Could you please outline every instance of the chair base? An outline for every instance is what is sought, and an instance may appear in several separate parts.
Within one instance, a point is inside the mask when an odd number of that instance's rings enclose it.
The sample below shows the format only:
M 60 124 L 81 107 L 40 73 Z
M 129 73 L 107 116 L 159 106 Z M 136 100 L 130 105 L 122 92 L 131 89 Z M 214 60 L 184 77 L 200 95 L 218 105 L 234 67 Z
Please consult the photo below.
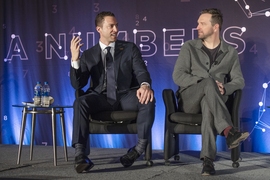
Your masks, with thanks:
M 243 160 L 242 159 L 240 156 L 239 159 L 235 161 L 233 159 L 232 162 L 233 162 L 232 165 L 233 168 L 238 168 L 240 165 L 239 161 Z M 174 155 L 174 161 L 180 161 L 180 156 L 181 155 L 178 154 Z M 165 159 L 164 165 L 166 166 L 170 166 L 171 162 L 169 159 Z
M 176 155 L 174 155 L 174 160 L 176 161 L 180 161 L 180 155 L 178 154 Z M 165 165 L 168 166 L 170 165 L 170 160 L 168 159 L 169 160 L 165 160 Z
M 147 162 L 146 160 L 146 166 L 149 167 L 153 166 L 153 161 L 152 160 L 148 160 Z

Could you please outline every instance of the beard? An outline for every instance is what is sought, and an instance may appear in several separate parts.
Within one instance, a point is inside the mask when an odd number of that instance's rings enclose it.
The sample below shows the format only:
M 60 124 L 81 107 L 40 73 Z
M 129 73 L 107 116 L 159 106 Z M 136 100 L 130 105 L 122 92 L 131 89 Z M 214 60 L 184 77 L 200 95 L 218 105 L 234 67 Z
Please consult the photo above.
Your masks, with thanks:
M 213 35 L 214 33 L 214 31 L 212 30 L 210 31 L 209 31 L 205 33 L 201 32 L 202 33 L 198 32 L 198 38 L 202 40 L 204 40 Z

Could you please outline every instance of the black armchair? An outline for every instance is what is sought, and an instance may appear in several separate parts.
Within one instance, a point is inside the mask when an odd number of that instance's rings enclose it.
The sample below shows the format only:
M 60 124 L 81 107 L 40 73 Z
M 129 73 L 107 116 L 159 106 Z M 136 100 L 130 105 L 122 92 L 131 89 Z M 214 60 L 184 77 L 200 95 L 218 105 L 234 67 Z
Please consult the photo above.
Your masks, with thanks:
M 164 143 L 164 155 L 165 165 L 169 165 L 170 163 L 169 159 L 174 156 L 174 160 L 179 160 L 180 156 L 178 155 L 179 151 L 179 134 L 201 134 L 201 124 L 202 118 L 201 114 L 190 114 L 178 111 L 177 108 L 176 98 L 173 90 L 169 89 L 163 89 L 163 98 L 165 106 L 165 120 Z M 228 109 L 230 113 L 232 118 L 233 126 L 237 128 L 240 126 L 240 120 L 239 122 L 238 112 L 241 98 L 242 90 L 237 90 L 231 95 L 226 103 Z M 240 155 L 240 146 L 232 149 L 231 152 L 231 160 L 233 161 L 232 166 L 235 168 L 239 167 L 239 162 L 238 162 Z
M 135 111 L 105 111 L 107 112 L 102 112 L 97 114 L 93 114 L 93 115 L 89 117 L 89 134 L 137 134 L 137 123 L 136 125 L 137 112 Z M 146 165 L 148 166 L 152 166 L 153 164 L 152 159 L 151 161 L 152 155 L 152 137 L 150 132 L 148 139 L 148 143 L 144 154 L 144 160 L 146 160 Z M 76 90 L 76 97 L 82 96 L 84 93 L 84 91 L 80 89 L 81 90 Z M 90 145 L 88 140 L 87 151 L 89 152 Z

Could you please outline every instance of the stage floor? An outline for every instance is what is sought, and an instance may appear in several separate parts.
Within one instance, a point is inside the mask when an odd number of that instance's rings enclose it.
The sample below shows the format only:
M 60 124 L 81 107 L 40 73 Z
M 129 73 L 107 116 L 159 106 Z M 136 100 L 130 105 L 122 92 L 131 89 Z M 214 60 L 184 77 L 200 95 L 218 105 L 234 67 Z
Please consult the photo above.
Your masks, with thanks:
M 201 176 L 202 163 L 199 159 L 199 152 L 195 151 L 180 151 L 180 161 L 174 161 L 172 157 L 170 166 L 164 166 L 163 152 L 160 150 L 153 150 L 153 155 L 152 159 L 154 163 L 152 167 L 146 167 L 146 166 L 142 156 L 134 163 L 132 167 L 124 168 L 119 161 L 119 157 L 126 153 L 127 149 L 110 149 L 92 148 L 90 158 L 94 163 L 95 165 L 89 173 L 77 174 L 74 169 L 73 165 L 74 157 L 74 149 L 68 146 L 68 156 L 69 160 L 67 163 L 65 160 L 63 151 L 63 147 L 57 147 L 58 165 L 56 166 L 53 165 L 53 151 L 52 146 L 34 146 L 33 159 L 31 162 L 29 159 L 29 146 L 23 146 L 22 151 L 21 165 L 16 165 L 17 159 L 18 145 L 4 145 L 0 144 L 0 179 L 58 179 L 73 179 L 118 180 L 162 180 L 166 179 L 171 180 L 181 179 L 185 180 L 204 179 L 208 178 L 212 179 L 229 180 L 247 180 L 252 179 L 261 180 L 270 179 L 270 154 L 249 153 L 245 152 L 241 154 L 242 160 L 239 168 L 233 168 L 230 158 L 230 152 L 218 152 L 217 160 L 215 162 L 216 175 L 209 177 Z

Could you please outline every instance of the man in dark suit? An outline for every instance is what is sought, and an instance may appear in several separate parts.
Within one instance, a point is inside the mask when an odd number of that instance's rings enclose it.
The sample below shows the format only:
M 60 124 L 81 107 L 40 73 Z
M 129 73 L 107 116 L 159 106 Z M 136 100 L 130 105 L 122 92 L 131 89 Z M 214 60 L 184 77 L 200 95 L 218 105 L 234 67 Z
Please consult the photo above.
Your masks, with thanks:
M 70 77 L 72 86 L 76 89 L 80 89 L 87 85 L 90 78 L 92 82 L 92 87 L 88 89 L 86 94 L 76 99 L 73 105 L 74 109 L 73 130 L 72 145 L 75 149 L 75 170 L 79 173 L 89 171 L 94 165 L 88 157 L 85 152 L 86 145 L 89 137 L 89 115 L 108 110 L 134 110 L 138 111 L 137 121 L 138 137 L 138 142 L 129 152 L 120 158 L 120 161 L 124 167 L 128 167 L 132 165 L 137 158 L 144 152 L 147 142 L 147 138 L 154 122 L 155 106 L 155 101 L 153 92 L 151 88 L 151 80 L 150 75 L 141 56 L 139 49 L 134 43 L 117 40 L 118 24 L 114 14 L 111 12 L 101 12 L 96 17 L 95 21 L 96 29 L 100 36 L 99 43 L 93 47 L 85 51 L 80 55 L 80 49 L 82 45 L 80 37 L 73 37 L 71 41 L 71 61 Z M 110 71 L 111 67 L 114 70 Z

